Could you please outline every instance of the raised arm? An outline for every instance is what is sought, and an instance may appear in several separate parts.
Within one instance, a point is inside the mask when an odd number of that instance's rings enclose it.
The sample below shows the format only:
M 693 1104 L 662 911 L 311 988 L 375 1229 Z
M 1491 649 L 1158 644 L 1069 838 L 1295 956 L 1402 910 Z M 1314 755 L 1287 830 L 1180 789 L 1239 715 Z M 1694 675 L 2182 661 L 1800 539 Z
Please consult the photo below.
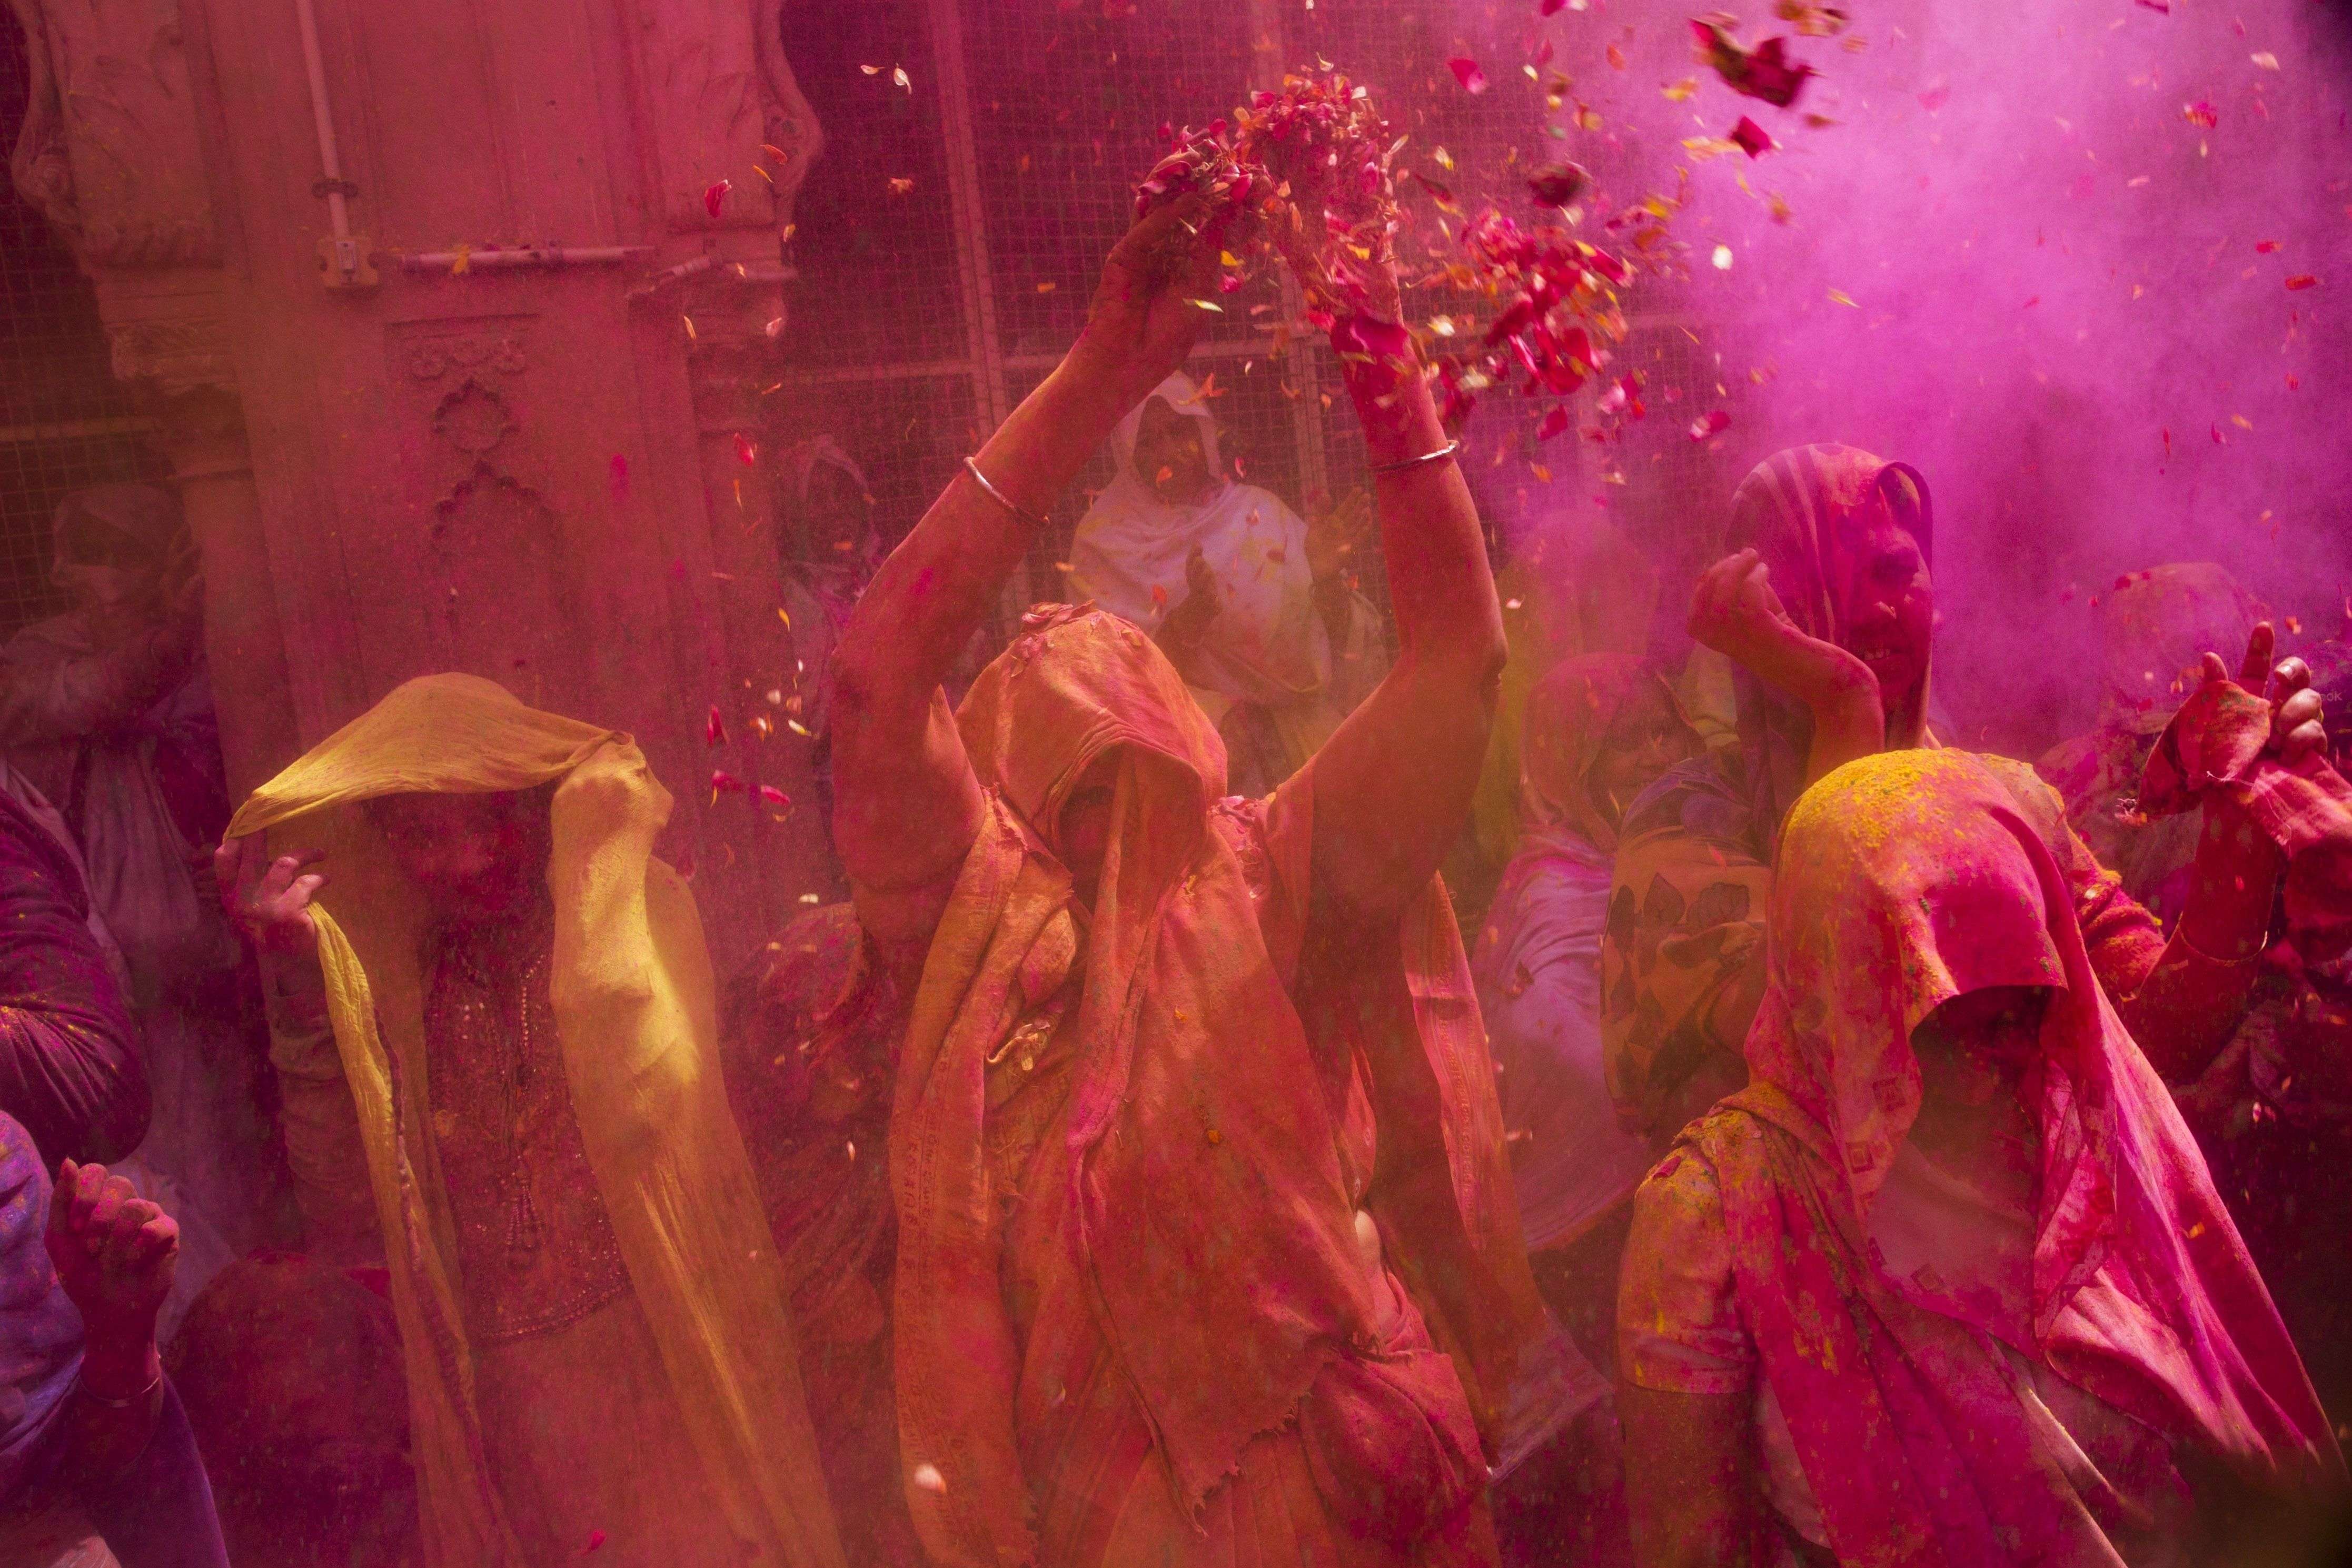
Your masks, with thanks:
M 940 685 L 1027 552 L 1045 513 L 1119 420 L 1186 359 L 1206 314 L 1195 301 L 1212 297 L 1219 243 L 1206 199 L 1187 196 L 1140 220 L 1112 252 L 1077 344 L 974 455 L 978 475 L 960 473 L 880 569 L 846 625 L 835 654 L 834 736 L 835 838 L 870 931 L 895 956 L 927 940 L 980 825 L 981 795 Z
M 1393 911 L 1427 884 L 1465 823 L 1485 757 L 1506 647 L 1499 608 L 1474 501 L 1457 464 L 1448 457 L 1422 462 L 1448 445 L 1425 381 L 1418 373 L 1398 374 L 1382 353 L 1366 353 L 1366 341 L 1401 337 L 1392 324 L 1351 317 L 1333 331 L 1347 384 L 1365 432 L 1401 651 L 1387 676 L 1311 762 L 1315 792 L 1313 863 L 1318 889 L 1350 919 L 1370 919 Z
M 1843 764 L 1885 749 L 1885 720 L 1876 677 L 1857 656 L 1835 644 L 1808 636 L 1787 616 L 1759 552 L 1751 547 L 1727 556 L 1702 573 L 1694 589 L 1688 628 L 1695 640 L 1727 657 L 1806 707 L 1813 722 L 1803 784 L 1807 788 Z

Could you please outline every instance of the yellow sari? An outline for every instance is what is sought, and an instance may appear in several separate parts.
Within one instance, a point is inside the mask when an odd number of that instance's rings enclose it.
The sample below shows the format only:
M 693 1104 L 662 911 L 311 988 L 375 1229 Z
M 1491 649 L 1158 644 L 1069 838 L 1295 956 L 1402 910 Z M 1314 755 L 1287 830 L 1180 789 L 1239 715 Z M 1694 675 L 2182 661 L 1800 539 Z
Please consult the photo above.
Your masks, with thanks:
M 805 1406 L 779 1262 L 719 1071 L 713 985 L 696 906 L 685 881 L 650 852 L 672 803 L 628 735 L 531 710 L 489 681 L 455 674 L 411 679 L 256 792 L 232 820 L 231 837 L 283 826 L 273 850 L 327 847 L 334 879 L 314 909 L 335 1041 L 357 1112 L 403 1338 L 426 1562 L 442 1568 L 524 1562 L 485 1460 L 450 1216 L 428 1119 L 419 942 L 426 920 L 421 902 L 354 805 L 392 793 L 493 793 L 554 784 L 549 876 L 554 912 L 551 989 L 572 1101 L 633 1289 L 725 1527 L 772 1568 L 834 1568 L 842 1562 Z

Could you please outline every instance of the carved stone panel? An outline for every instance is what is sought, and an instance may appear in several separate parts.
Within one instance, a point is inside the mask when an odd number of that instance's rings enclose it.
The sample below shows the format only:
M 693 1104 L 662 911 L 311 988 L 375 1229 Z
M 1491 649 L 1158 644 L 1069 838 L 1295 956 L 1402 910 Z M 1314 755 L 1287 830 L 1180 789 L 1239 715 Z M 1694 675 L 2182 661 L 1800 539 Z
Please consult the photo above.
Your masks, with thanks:
M 777 20 L 781 0 L 754 0 L 741 6 L 714 5 L 707 0 L 633 0 L 635 35 L 666 215 L 674 231 L 789 225 L 793 198 L 822 146 L 822 133 L 782 53 Z
M 32 79 L 27 110 L 10 163 L 18 190 L 72 240 L 86 268 L 179 267 L 218 263 L 220 247 L 199 138 L 177 0 L 9 0 L 26 32 Z

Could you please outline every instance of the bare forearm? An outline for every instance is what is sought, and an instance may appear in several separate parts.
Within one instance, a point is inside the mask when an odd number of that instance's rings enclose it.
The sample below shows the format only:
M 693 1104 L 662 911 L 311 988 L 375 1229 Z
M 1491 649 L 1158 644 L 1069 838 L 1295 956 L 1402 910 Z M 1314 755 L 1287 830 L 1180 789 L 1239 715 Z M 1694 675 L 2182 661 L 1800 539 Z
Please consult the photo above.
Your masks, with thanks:
M 120 1471 L 138 1458 L 152 1438 L 162 1406 L 162 1367 L 153 1334 L 93 1331 L 85 1347 L 79 1394 L 68 1422 L 68 1462 L 81 1477 L 99 1479 Z
M 1401 650 L 1408 658 L 1433 658 L 1481 670 L 1499 660 L 1504 645 L 1501 616 L 1475 502 L 1456 461 L 1430 462 L 1383 474 L 1382 468 L 1438 451 L 1447 441 L 1426 384 L 1416 374 L 1396 379 L 1385 365 L 1349 363 L 1347 382 L 1365 431 L 1369 460 L 1374 471 L 1376 504 Z
M 2208 796 L 2188 902 L 2179 927 L 2147 980 L 2118 1002 L 2118 1012 L 2148 1058 L 2166 1078 L 2177 1081 L 2196 1078 L 2231 1037 L 2249 1005 L 2279 880 L 2286 868 L 2284 855 L 2249 823 L 2241 810 L 2216 790 Z
M 1664 1393 L 1621 1383 L 1617 1405 L 1625 1443 L 1626 1490 L 1635 1563 L 1641 1568 L 1745 1568 L 1749 1561 L 1752 1459 L 1744 1396 Z
M 843 668 L 858 670 L 911 699 L 907 703 L 918 715 L 1025 556 L 1035 536 L 1028 519 L 1046 512 L 1134 401 L 1119 380 L 1065 362 L 1021 404 L 974 457 L 981 472 L 1024 517 L 992 498 L 968 473 L 959 473 L 879 571 L 845 626 L 835 657 Z

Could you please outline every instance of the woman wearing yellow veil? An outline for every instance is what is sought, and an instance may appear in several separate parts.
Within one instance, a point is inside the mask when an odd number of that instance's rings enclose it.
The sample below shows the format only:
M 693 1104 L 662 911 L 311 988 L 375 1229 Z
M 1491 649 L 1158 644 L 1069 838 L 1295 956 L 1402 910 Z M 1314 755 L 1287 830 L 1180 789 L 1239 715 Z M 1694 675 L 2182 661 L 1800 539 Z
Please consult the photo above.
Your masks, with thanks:
M 531 710 L 488 680 L 445 674 L 408 681 L 257 792 L 236 815 L 222 851 L 221 881 L 268 961 L 273 1033 L 289 1153 L 317 1251 L 347 1262 L 381 1247 L 403 1336 L 426 1563 L 438 1568 L 552 1563 L 591 1550 L 615 1563 L 832 1568 L 841 1561 L 806 1413 L 774 1250 L 718 1071 L 711 975 L 691 892 L 650 850 L 672 803 L 627 735 Z

